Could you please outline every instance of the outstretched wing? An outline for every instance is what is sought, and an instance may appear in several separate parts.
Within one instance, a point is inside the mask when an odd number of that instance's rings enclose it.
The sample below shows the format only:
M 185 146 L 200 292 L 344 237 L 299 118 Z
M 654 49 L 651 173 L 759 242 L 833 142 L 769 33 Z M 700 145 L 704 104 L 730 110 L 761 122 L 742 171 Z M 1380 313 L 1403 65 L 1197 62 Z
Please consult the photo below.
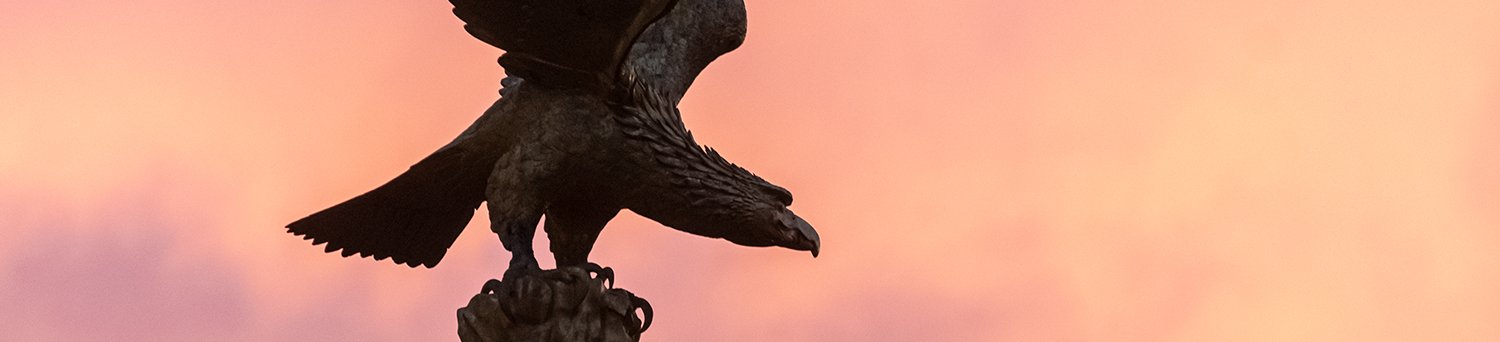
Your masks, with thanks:
M 669 12 L 677 0 L 450 0 L 458 17 L 465 22 L 465 30 L 482 41 L 507 51 L 500 61 L 508 73 L 528 79 L 557 84 L 585 82 L 592 85 L 613 79 L 635 39 L 653 22 Z
M 356 254 L 381 260 L 389 257 L 399 264 L 433 267 L 440 261 L 470 220 L 483 199 L 486 172 L 465 160 L 457 150 L 445 148 L 419 162 L 406 172 L 376 189 L 287 225 L 289 233 L 313 240 L 314 245 L 327 243 L 326 252 L 340 251 L 346 257 Z

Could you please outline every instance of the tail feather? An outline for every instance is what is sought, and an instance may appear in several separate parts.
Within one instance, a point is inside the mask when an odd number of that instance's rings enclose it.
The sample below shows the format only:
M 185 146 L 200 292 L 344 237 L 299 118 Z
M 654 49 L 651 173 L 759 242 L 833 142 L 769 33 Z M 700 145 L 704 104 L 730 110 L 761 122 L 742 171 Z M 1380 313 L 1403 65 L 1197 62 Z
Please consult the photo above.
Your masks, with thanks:
M 381 260 L 388 258 L 398 264 L 433 267 L 442 259 L 467 224 L 482 201 L 487 168 L 467 165 L 459 152 L 452 149 L 445 149 L 419 162 L 406 172 L 376 189 L 287 225 L 288 232 L 312 241 L 314 245 L 326 244 L 325 252 L 340 251 L 345 258 L 356 254 Z

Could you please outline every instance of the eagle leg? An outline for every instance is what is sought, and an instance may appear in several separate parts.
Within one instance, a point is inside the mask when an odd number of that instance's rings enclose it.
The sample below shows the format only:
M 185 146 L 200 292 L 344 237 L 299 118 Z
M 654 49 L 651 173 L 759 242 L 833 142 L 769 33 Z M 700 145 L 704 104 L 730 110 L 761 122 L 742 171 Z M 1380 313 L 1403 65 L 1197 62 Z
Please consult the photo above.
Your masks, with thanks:
M 584 266 L 588 261 L 588 257 L 600 233 L 609 221 L 619 213 L 619 208 L 600 205 L 581 205 L 567 202 L 553 204 L 548 207 L 545 228 L 550 244 L 550 250 L 554 256 L 557 267 Z
M 545 155 L 538 155 L 524 149 L 517 149 L 508 152 L 498 161 L 489 181 L 486 200 L 488 204 L 492 231 L 498 234 L 503 246 L 513 255 L 502 279 L 514 279 L 527 274 L 539 272 L 540 268 L 534 253 L 533 244 L 537 225 L 547 204 L 538 197 L 542 190 L 537 187 L 545 177 L 551 174 L 552 168 Z
M 512 253 L 512 257 L 502 279 L 511 280 L 527 274 L 536 273 L 541 271 L 532 246 L 539 216 L 531 220 L 512 221 L 499 221 L 492 218 L 493 227 L 500 236 L 500 240 L 505 248 Z

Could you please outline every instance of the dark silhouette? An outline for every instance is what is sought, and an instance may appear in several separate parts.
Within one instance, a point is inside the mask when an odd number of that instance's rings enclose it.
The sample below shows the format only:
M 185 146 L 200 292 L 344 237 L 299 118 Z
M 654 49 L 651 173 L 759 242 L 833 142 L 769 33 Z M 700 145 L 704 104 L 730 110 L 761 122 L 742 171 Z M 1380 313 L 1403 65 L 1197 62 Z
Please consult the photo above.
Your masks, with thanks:
M 612 281 L 606 274 L 592 273 L 579 267 L 563 267 L 509 280 L 472 297 L 467 306 L 457 311 L 458 333 L 461 342 L 524 341 L 586 341 L 609 342 L 639 341 L 641 334 L 651 327 L 653 312 L 648 302 L 623 289 L 612 288 Z
M 451 0 L 470 34 L 507 52 L 499 59 L 507 74 L 501 99 L 456 139 L 389 182 L 369 192 L 288 225 L 289 231 L 344 254 L 390 258 L 399 264 L 435 266 L 483 201 L 488 203 L 492 228 L 512 255 L 506 278 L 540 271 L 530 246 L 540 217 L 547 215 L 545 227 L 558 268 L 589 265 L 587 257 L 602 228 L 623 208 L 679 230 L 749 246 L 779 246 L 818 254 L 819 238 L 811 226 L 787 208 L 793 201 L 790 193 L 721 158 L 714 150 L 700 147 L 684 127 L 675 105 L 700 70 L 715 58 L 739 46 L 744 34 L 744 8 L 740 0 L 625 0 L 619 1 Z

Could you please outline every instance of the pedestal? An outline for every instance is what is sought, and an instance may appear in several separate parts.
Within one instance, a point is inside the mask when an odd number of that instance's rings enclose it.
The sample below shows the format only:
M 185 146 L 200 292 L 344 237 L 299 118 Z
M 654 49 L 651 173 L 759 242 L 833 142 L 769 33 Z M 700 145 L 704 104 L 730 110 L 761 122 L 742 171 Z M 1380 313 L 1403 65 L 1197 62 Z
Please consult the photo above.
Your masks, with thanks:
M 613 273 L 610 268 L 592 267 L 568 267 L 536 273 L 504 281 L 491 280 L 480 293 L 471 298 L 469 305 L 458 310 L 458 333 L 462 342 L 540 341 L 559 342 L 586 341 L 604 341 L 608 342 L 639 341 L 641 333 L 650 327 L 652 312 L 648 302 L 626 290 L 613 288 Z

